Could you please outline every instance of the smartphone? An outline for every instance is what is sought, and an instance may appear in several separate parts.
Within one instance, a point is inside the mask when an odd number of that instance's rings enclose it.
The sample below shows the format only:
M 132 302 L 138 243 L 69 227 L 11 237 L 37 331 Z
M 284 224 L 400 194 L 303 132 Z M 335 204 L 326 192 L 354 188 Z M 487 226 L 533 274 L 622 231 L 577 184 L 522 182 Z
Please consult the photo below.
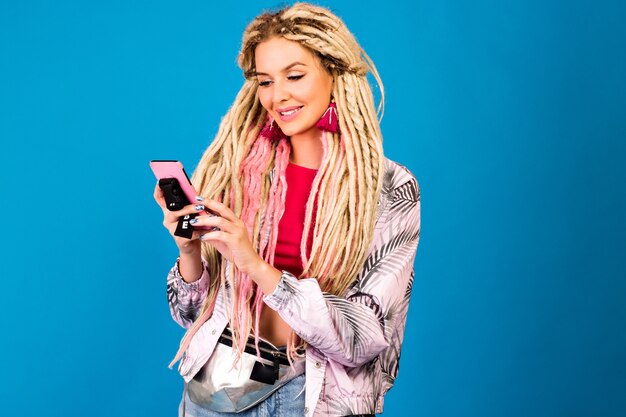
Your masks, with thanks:
M 166 199 L 170 210 L 174 211 L 179 210 L 185 206 L 195 201 L 195 197 L 198 195 L 185 171 L 182 162 L 175 160 L 151 160 L 150 166 L 154 174 L 159 181 L 159 185 L 163 190 L 166 186 L 169 195 Z M 209 209 L 197 213 L 199 216 L 204 215 L 218 215 Z M 196 226 L 197 229 L 213 230 L 218 229 L 210 226 Z

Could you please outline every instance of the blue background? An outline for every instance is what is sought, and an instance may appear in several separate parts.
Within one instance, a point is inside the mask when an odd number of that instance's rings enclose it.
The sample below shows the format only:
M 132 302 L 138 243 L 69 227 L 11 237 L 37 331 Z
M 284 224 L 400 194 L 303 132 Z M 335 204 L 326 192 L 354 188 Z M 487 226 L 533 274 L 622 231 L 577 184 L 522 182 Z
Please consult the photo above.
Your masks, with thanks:
M 626 414 L 626 289 L 625 246 L 626 34 L 624 2 L 438 0 L 414 2 L 323 2 L 341 16 L 377 65 L 386 87 L 387 106 L 382 124 L 386 156 L 407 166 L 421 183 L 422 231 L 416 261 L 416 275 L 399 377 L 386 398 L 385 416 L 622 416 Z M 3 293 L 0 414 L 7 416 L 174 416 L 182 390 L 182 379 L 168 367 L 184 331 L 169 317 L 164 279 L 177 253 L 151 195 L 155 181 L 147 165 L 150 159 L 179 159 L 192 171 L 244 80 L 235 62 L 244 26 L 263 9 L 278 3 L 185 1 L 43 2 L 3 0 L 0 9 L 0 159 L 2 170 L 2 269 Z

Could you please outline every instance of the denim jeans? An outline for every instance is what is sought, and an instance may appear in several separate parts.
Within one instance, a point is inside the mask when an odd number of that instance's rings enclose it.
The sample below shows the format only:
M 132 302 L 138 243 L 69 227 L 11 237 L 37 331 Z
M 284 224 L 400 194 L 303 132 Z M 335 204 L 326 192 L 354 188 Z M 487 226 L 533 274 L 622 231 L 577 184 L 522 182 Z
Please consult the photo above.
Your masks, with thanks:
M 301 417 L 304 415 L 305 399 L 304 391 L 305 379 L 305 374 L 301 374 L 290 381 L 277 390 L 261 403 L 252 408 L 240 413 L 224 413 L 207 410 L 197 405 L 190 400 L 188 394 L 184 396 L 179 406 L 179 417 L 272 417 L 276 416 L 285 417 Z M 183 415 L 183 401 L 185 413 Z

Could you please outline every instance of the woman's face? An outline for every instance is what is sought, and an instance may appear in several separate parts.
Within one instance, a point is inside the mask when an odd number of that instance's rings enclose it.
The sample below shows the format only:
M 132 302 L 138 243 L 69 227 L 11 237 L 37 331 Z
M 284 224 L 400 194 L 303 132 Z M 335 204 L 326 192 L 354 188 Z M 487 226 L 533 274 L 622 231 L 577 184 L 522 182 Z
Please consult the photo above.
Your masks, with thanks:
M 289 137 L 309 132 L 313 129 L 317 130 L 316 124 L 329 106 L 332 89 L 333 78 L 321 65 L 319 59 L 310 51 L 296 42 L 279 37 L 274 37 L 257 45 L 255 52 L 255 57 L 257 80 L 259 84 L 258 96 L 262 105 L 276 121 L 283 132 Z

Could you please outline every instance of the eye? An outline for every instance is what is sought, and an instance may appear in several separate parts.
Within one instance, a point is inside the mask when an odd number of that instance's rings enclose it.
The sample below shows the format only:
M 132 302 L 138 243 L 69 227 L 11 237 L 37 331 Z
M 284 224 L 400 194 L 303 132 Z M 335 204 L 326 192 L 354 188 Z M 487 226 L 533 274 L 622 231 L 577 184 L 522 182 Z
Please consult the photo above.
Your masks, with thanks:
M 296 81 L 304 77 L 304 74 L 300 74 L 302 75 L 293 75 L 287 76 L 287 79 L 291 81 Z M 260 87 L 267 87 L 273 82 L 270 80 L 266 80 L 264 81 L 259 81 L 258 83 Z

